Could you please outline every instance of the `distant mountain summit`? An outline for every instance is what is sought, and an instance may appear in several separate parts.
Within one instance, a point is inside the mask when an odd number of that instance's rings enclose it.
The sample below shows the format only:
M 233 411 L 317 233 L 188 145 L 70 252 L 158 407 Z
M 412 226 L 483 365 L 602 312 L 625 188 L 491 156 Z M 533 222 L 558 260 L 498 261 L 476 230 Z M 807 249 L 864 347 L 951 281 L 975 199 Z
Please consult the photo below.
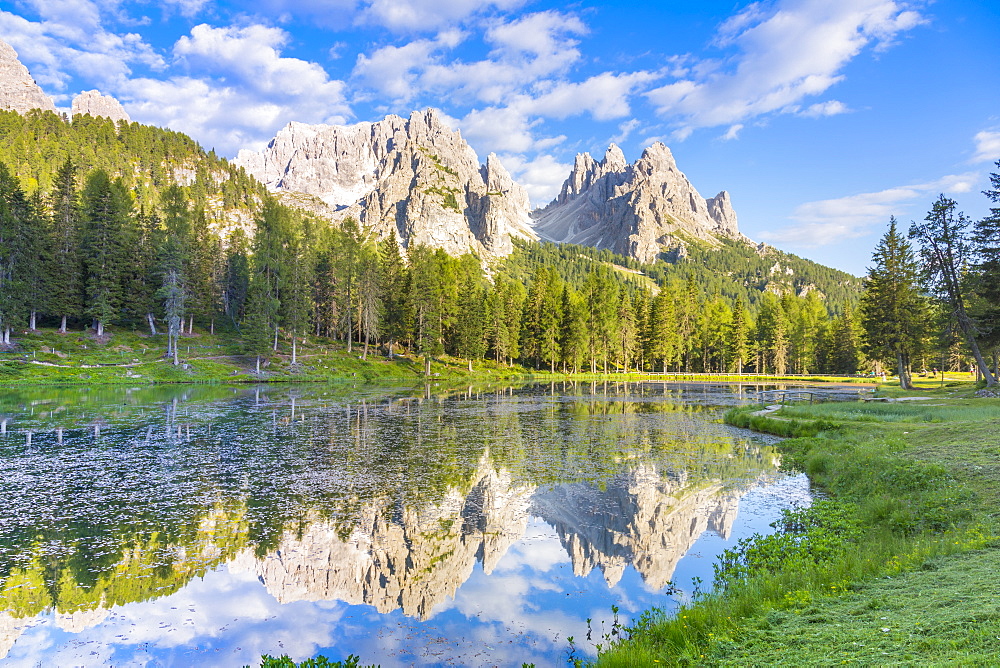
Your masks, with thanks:
M 667 251 L 682 256 L 690 242 L 716 244 L 723 238 L 748 241 L 738 230 L 736 214 L 725 191 L 706 201 L 679 170 L 669 149 L 660 142 L 650 146 L 634 164 L 628 164 L 620 148 L 612 144 L 600 163 L 587 153 L 579 155 L 556 200 L 532 214 L 525 190 L 515 182 L 492 153 L 483 166 L 459 132 L 447 128 L 435 110 L 413 113 L 407 121 L 394 115 L 377 122 L 346 126 L 289 124 L 260 152 L 241 151 L 235 162 L 276 192 L 301 193 L 320 198 L 329 210 L 316 212 L 338 221 L 351 215 L 384 238 L 394 227 L 402 244 L 420 243 L 441 247 L 453 254 L 473 251 L 490 256 L 504 256 L 512 251 L 512 238 L 543 239 L 605 248 L 648 264 Z M 308 205 L 300 199 L 290 203 Z
M 573 169 L 555 200 L 532 214 L 536 232 L 544 239 L 610 249 L 614 252 L 647 263 L 656 259 L 665 250 L 683 254 L 687 243 L 694 240 L 710 243 L 717 242 L 719 238 L 747 240 L 738 230 L 736 214 L 725 191 L 707 200 L 702 197 L 678 168 L 671 152 L 664 144 L 657 142 L 646 149 L 640 159 L 630 166 L 619 147 L 612 143 L 600 163 L 587 153 L 577 155 Z
M 580 153 L 556 200 L 533 213 L 525 189 L 513 180 L 496 155 L 490 153 L 484 165 L 459 132 L 448 128 L 437 111 L 430 109 L 403 118 L 392 114 L 382 120 L 346 126 L 288 123 L 260 152 L 240 151 L 234 162 L 291 205 L 311 211 L 336 223 L 350 216 L 381 239 L 394 232 L 403 247 L 421 243 L 457 255 L 472 252 L 485 259 L 507 256 L 513 251 L 513 239 L 541 239 L 597 247 L 649 264 L 665 253 L 684 257 L 691 242 L 717 246 L 722 239 L 749 241 L 738 231 L 736 215 L 726 191 L 705 200 L 677 167 L 669 148 L 658 142 L 647 148 L 637 161 L 629 165 L 620 149 L 612 143 L 600 163 L 588 153 Z M 38 87 L 12 47 L 0 40 L 0 108 L 25 113 L 33 108 L 56 112 L 53 100 Z M 114 121 L 130 121 L 120 102 L 95 90 L 81 93 L 72 102 L 72 116 L 106 117 Z
M 337 221 L 352 216 L 383 239 L 394 229 L 402 245 L 427 244 L 457 255 L 471 251 L 487 256 L 505 256 L 513 250 L 511 238 L 536 239 L 529 218 L 530 204 L 525 190 L 515 183 L 495 155 L 490 154 L 484 166 L 459 132 L 447 128 L 436 111 L 413 112 L 407 120 L 393 114 L 380 121 L 344 126 L 290 123 L 260 152 L 241 151 L 234 162 L 273 190 L 318 196 L 329 208 L 325 215 Z
M 0 39 L 0 109 L 14 111 L 23 114 L 34 109 L 57 112 L 53 99 L 44 93 L 34 80 L 29 71 L 20 61 L 14 48 Z M 96 90 L 81 92 L 72 102 L 71 116 L 76 116 L 88 114 L 94 117 L 107 117 L 116 122 L 122 120 L 130 123 L 130 117 L 116 98 L 102 94 Z
M 102 94 L 96 90 L 90 90 L 81 93 L 75 97 L 72 103 L 72 117 L 89 114 L 94 117 L 105 117 L 116 122 L 122 121 L 131 122 L 130 117 L 116 98 Z
M 0 39 L 0 109 L 11 110 L 23 114 L 33 109 L 38 109 L 56 112 L 56 108 L 52 99 L 44 93 L 34 80 L 25 66 L 19 61 L 17 53 L 9 44 Z

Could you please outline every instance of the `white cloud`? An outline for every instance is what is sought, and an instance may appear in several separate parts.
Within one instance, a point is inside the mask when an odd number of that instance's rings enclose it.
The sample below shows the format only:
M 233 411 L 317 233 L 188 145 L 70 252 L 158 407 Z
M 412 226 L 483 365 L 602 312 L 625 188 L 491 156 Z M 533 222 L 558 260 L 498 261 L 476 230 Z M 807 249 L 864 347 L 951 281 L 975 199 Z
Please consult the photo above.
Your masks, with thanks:
M 610 120 L 630 115 L 629 98 L 636 87 L 657 78 L 654 74 L 642 71 L 628 74 L 603 73 L 578 83 L 561 82 L 548 91 L 526 101 L 524 107 L 533 115 L 562 119 L 572 116 L 588 113 L 597 120 Z
M 37 12 L 41 20 L 31 21 L 10 12 L 0 11 L 0 33 L 5 41 L 13 46 L 36 80 L 44 86 L 61 91 L 66 89 L 73 74 L 81 75 L 94 84 L 107 89 L 131 74 L 131 65 L 140 64 L 160 70 L 165 64 L 161 56 L 136 33 L 114 33 L 105 28 L 100 5 L 90 0 L 65 0 L 54 2 L 36 0 L 28 4 Z M 103 7 L 108 11 L 114 11 L 116 7 L 113 2 Z
M 719 138 L 726 141 L 737 139 L 740 132 L 744 126 L 743 124 L 735 124 L 730 126 L 725 134 Z
M 976 152 L 972 162 L 993 162 L 1000 159 L 1000 131 L 981 131 L 975 135 Z
M 390 96 L 397 104 L 405 104 L 415 98 L 425 86 L 420 80 L 424 74 L 434 63 L 436 54 L 440 51 L 453 48 L 461 41 L 462 35 L 456 31 L 450 31 L 432 39 L 417 40 L 401 46 L 387 46 L 376 50 L 370 55 L 359 54 L 352 76 L 383 95 Z
M 172 77 L 166 80 L 139 78 L 123 83 L 119 91 L 133 119 L 182 131 L 227 155 L 233 155 L 240 148 L 263 143 L 291 119 L 307 122 L 344 123 L 352 115 L 345 101 L 343 82 L 334 80 L 317 64 L 294 58 L 282 57 L 280 50 L 287 42 L 289 36 L 280 29 L 258 25 L 218 28 L 202 24 L 194 27 L 189 36 L 181 37 L 174 46 L 175 61 L 189 70 L 190 75 Z
M 641 126 L 641 122 L 637 119 L 631 119 L 620 124 L 618 127 L 619 132 L 615 136 L 611 138 L 611 143 L 621 144 L 621 143 L 625 142 L 632 133 Z
M 860 237 L 868 234 L 877 227 L 886 223 L 891 215 L 899 215 L 910 208 L 919 199 L 929 199 L 939 193 L 968 193 L 975 185 L 979 177 L 977 172 L 946 176 L 933 182 L 892 188 L 872 193 L 862 193 L 839 198 L 805 203 L 797 207 L 790 217 L 798 223 L 775 231 L 763 232 L 759 235 L 764 241 L 792 244 L 808 248 Z
M 818 103 L 811 105 L 801 112 L 800 115 L 817 118 L 842 114 L 847 113 L 851 111 L 844 103 L 836 100 L 831 100 L 826 102 Z
M 492 9 L 505 10 L 516 8 L 523 4 L 523 0 L 370 0 L 360 13 L 359 21 L 383 26 L 398 32 L 421 30 L 433 30 L 460 22 L 469 17 Z
M 762 5 L 755 3 L 720 27 L 716 43 L 720 47 L 735 47 L 738 53 L 728 61 L 713 61 L 683 68 L 686 76 L 646 93 L 660 115 L 676 121 L 678 138 L 697 128 L 736 124 L 765 114 L 796 112 L 802 100 L 822 93 L 843 79 L 842 69 L 866 47 L 885 48 L 900 34 L 920 24 L 923 20 L 919 14 L 892 0 L 854 0 L 832 3 L 827 0 L 781 0 L 772 10 L 765 12 Z M 833 102 L 808 108 L 815 114 L 842 113 L 845 109 Z
M 201 12 L 209 0 L 160 0 L 160 4 L 169 7 L 175 7 L 181 15 L 190 18 Z
M 524 187 L 528 194 L 533 207 L 544 206 L 554 199 L 559 192 L 562 185 L 572 170 L 572 164 L 560 163 L 550 155 L 540 155 L 530 160 L 521 155 L 509 155 L 501 155 L 501 161 L 516 181 Z
M 505 153 L 523 153 L 533 150 L 535 141 L 530 128 L 538 122 L 532 121 L 518 109 L 511 107 L 488 107 L 483 109 L 473 110 L 461 120 L 460 125 L 463 136 L 484 148 L 486 152 Z

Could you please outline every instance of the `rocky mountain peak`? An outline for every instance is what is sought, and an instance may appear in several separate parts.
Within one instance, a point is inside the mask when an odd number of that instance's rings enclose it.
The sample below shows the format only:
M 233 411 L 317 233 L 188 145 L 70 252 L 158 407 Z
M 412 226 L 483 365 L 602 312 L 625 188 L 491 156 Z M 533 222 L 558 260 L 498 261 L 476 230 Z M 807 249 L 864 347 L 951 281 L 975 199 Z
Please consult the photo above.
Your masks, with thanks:
M 670 149 L 660 141 L 647 148 L 633 165 L 628 165 L 618 146 L 610 146 L 602 162 L 597 164 L 588 154 L 579 155 L 558 197 L 546 207 L 533 213 L 536 230 L 543 239 L 607 248 L 617 253 L 651 263 L 664 251 L 677 251 L 686 238 L 694 237 L 709 243 L 718 243 L 719 237 L 742 238 L 738 230 L 736 217 L 727 192 L 707 200 L 703 198 L 680 170 Z
M 71 115 L 75 117 L 88 114 L 94 117 L 105 117 L 117 123 L 120 121 L 131 122 L 130 117 L 117 99 L 111 96 L 104 95 L 95 90 L 81 92 L 72 102 Z
M 530 226 L 528 196 L 522 187 L 514 182 L 494 154 L 481 166 L 475 152 L 457 131 L 451 129 L 436 110 L 413 112 L 407 120 L 391 115 L 380 121 L 349 126 L 289 124 L 260 152 L 241 151 L 235 162 L 275 191 L 303 193 L 319 197 L 333 209 L 329 217 L 336 222 L 351 215 L 382 239 L 394 231 L 403 246 L 424 244 L 442 248 L 454 255 L 473 251 L 484 257 L 508 254 L 512 248 L 511 237 L 537 238 Z
M 609 146 L 601 163 L 601 167 L 605 173 L 614 172 L 619 172 L 624 171 L 628 164 L 623 152 L 616 144 L 612 143 Z
M 14 48 L 0 39 L 0 109 L 15 111 L 22 114 L 32 109 L 39 109 L 56 112 L 56 108 L 52 99 L 44 93 L 31 76 L 28 70 L 20 61 Z

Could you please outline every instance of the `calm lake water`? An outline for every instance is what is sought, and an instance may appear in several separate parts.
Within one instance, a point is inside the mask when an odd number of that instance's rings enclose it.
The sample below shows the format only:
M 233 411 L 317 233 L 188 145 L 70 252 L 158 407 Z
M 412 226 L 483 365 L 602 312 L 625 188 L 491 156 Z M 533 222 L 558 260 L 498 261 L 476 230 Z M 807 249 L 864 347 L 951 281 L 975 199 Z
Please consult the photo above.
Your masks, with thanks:
M 783 508 L 810 502 L 806 478 L 778 473 L 778 455 L 764 440 L 717 422 L 726 406 L 744 402 L 754 387 L 608 383 L 456 388 L 302 386 L 3 390 L 0 407 L 0 664 L 16 666 L 241 666 L 258 664 L 261 654 L 338 658 L 357 653 L 367 665 L 558 665 L 567 662 L 569 635 L 585 656 L 600 639 L 612 629 L 612 605 L 623 623 L 653 605 L 669 610 L 711 582 L 713 557 L 741 537 L 767 529 Z

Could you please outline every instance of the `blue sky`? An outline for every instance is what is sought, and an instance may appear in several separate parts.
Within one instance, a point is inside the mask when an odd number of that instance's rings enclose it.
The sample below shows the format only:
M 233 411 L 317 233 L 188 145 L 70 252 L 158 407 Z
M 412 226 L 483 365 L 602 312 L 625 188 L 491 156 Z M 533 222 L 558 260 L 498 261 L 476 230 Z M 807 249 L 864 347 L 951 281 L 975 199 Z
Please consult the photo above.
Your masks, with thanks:
M 65 108 L 77 92 L 94 88 L 119 98 L 134 120 L 180 130 L 231 158 L 239 148 L 259 148 L 287 122 L 352 123 L 434 106 L 446 114 L 481 156 L 496 152 L 538 205 L 554 197 L 578 152 L 601 154 L 612 140 L 634 161 L 656 139 L 670 145 L 680 167 L 705 197 L 729 190 L 742 230 L 748 237 L 862 275 L 891 214 L 905 223 L 922 218 L 939 192 L 954 197 L 969 216 L 979 217 L 988 210 L 982 191 L 1000 153 L 1000 6 L 980 1 L 908 2 L 893 0 L 660 1 L 551 3 L 526 0 L 261 0 L 251 3 L 198 0 L 3 0 L 0 4 L 0 36 L 13 46 L 42 87 Z

